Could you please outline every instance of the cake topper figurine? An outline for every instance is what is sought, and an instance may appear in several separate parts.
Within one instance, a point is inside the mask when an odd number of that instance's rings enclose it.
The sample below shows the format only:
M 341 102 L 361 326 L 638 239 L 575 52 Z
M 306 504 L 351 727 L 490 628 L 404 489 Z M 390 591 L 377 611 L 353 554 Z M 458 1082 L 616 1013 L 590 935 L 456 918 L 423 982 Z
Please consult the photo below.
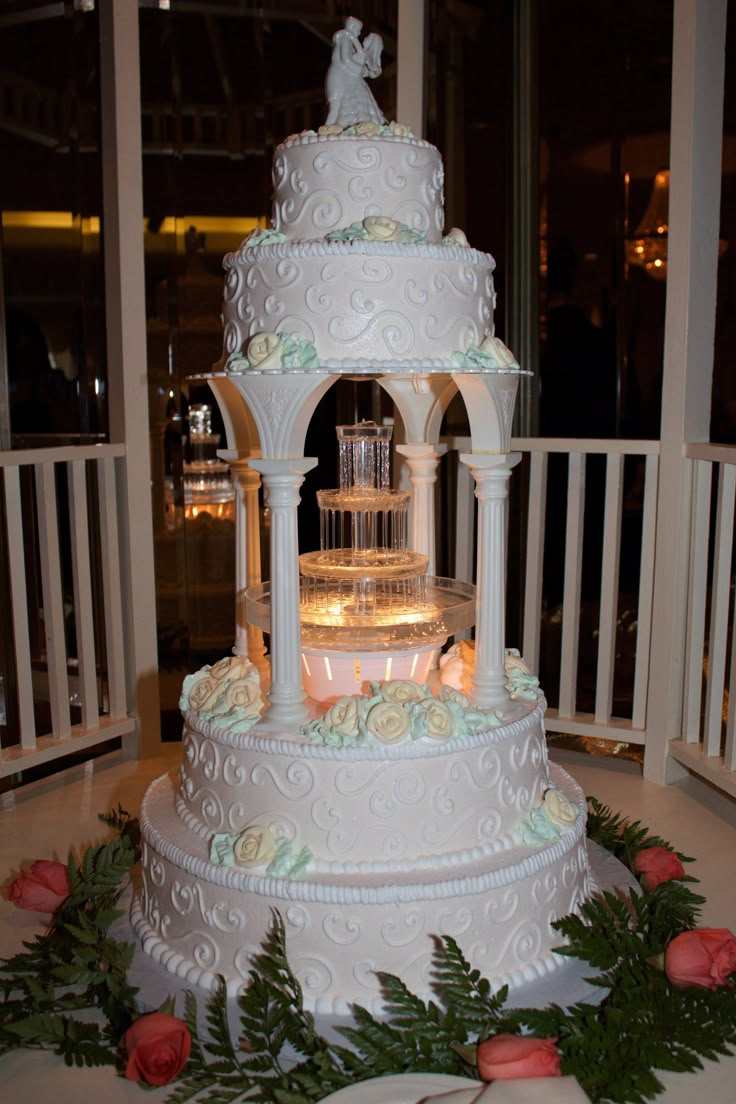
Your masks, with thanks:
M 344 29 L 337 31 L 333 37 L 332 59 L 326 78 L 326 97 L 329 105 L 326 125 L 336 124 L 344 128 L 364 122 L 372 122 L 380 125 L 386 122 L 366 82 L 366 78 L 375 78 L 381 75 L 381 56 L 383 44 L 380 35 L 372 33 L 361 42 L 360 37 L 363 25 L 360 20 L 350 17 L 345 20 Z

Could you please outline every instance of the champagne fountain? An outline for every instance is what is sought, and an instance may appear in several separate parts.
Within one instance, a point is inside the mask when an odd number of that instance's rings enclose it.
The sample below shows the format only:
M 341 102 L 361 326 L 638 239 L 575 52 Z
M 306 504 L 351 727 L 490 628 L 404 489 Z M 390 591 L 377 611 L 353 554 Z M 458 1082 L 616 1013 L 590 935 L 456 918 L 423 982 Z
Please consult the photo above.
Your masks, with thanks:
M 303 685 L 309 696 L 321 702 L 346 693 L 359 693 L 369 681 L 403 678 L 424 682 L 448 637 L 473 625 L 475 610 L 475 587 L 461 581 L 427 576 L 428 556 L 408 549 L 410 493 L 390 487 L 390 444 L 393 427 L 369 422 L 337 427 L 339 458 L 339 488 L 319 491 L 317 497 L 320 514 L 320 550 L 299 556 Z M 270 588 L 268 583 L 248 592 L 248 619 L 268 631 Z

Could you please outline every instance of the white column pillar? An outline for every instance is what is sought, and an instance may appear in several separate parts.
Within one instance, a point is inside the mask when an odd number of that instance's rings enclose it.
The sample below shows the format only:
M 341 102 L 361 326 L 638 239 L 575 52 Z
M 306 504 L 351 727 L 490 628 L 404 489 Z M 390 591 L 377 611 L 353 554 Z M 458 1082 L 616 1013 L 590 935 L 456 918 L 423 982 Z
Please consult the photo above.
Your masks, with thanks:
M 476 485 L 475 494 L 478 501 L 477 540 L 475 659 L 472 699 L 479 708 L 491 708 L 503 705 L 509 697 L 505 684 L 505 589 L 508 488 L 510 470 L 522 459 L 519 453 L 490 454 L 473 453 L 460 455 L 460 460 L 471 469 Z
M 425 70 L 427 21 L 426 0 L 398 0 L 397 71 L 397 120 L 409 125 L 417 137 L 424 136 L 426 106 L 425 87 Z
M 447 451 L 447 445 L 417 444 L 398 444 L 395 451 L 406 458 L 409 470 L 409 478 L 413 490 L 411 512 L 411 547 L 414 552 L 422 553 L 428 556 L 428 575 L 434 575 L 436 570 L 435 499 L 438 464 L 441 456 Z
M 318 463 L 316 458 L 262 460 L 249 460 L 251 467 L 261 474 L 270 518 L 271 661 L 270 704 L 266 719 L 269 727 L 283 731 L 293 731 L 308 719 L 301 677 L 301 642 L 297 512 L 304 475 Z
M 681 737 L 688 591 L 691 462 L 683 458 L 683 444 L 709 440 L 717 282 L 727 2 L 723 0 L 674 0 L 668 258 L 661 424 L 660 471 L 657 510 L 651 661 L 647 704 L 644 773 L 647 779 L 658 782 L 673 781 L 685 772 L 668 754 L 669 741 Z
M 248 624 L 246 617 L 245 590 L 261 581 L 260 531 L 258 494 L 261 482 L 258 473 L 251 468 L 247 458 L 229 459 L 232 480 L 236 496 L 235 580 L 236 588 L 236 621 L 233 654 L 247 657 L 259 667 L 264 667 L 265 648 L 262 631 L 256 627 Z
M 125 607 L 126 680 L 129 709 L 137 718 L 136 732 L 123 740 L 126 753 L 137 757 L 157 754 L 160 744 L 160 719 L 149 430 L 143 226 L 142 166 L 138 5 L 130 0 L 116 0 L 99 6 L 102 145 L 103 212 L 109 425 L 111 443 L 125 444 L 125 459 L 118 462 L 123 478 L 123 496 L 120 501 L 119 530 L 123 577 L 128 597 Z

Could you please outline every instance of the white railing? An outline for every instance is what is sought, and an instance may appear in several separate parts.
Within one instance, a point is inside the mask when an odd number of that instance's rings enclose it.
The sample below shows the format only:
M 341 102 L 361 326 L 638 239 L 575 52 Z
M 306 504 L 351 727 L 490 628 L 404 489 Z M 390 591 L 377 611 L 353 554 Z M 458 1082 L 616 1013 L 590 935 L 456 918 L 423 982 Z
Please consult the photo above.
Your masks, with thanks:
M 555 686 L 555 663 L 544 662 L 546 693 L 557 706 L 547 711 L 547 728 L 554 731 L 638 744 L 645 743 L 654 567 L 659 450 L 658 441 L 520 438 L 512 440 L 511 449 L 523 453 L 523 467 L 528 483 L 525 565 L 507 565 L 511 584 L 515 572 L 524 571 L 521 650 L 533 671 L 541 670 L 543 628 L 551 613 L 559 624 L 559 669 Z M 589 456 L 605 457 L 605 481 L 601 543 L 600 588 L 591 605 L 597 609 L 595 683 L 588 709 L 579 707 L 579 667 L 586 477 Z M 614 716 L 613 707 L 621 628 L 619 621 L 619 576 L 622 544 L 625 464 L 629 458 L 639 466 L 641 523 L 636 525 L 639 542 L 635 613 L 627 628 L 636 641 L 628 716 Z M 555 454 L 567 456 L 567 473 L 555 471 L 555 478 L 566 478 L 566 488 L 555 488 L 554 500 L 561 508 L 554 535 L 560 552 L 562 573 L 561 600 L 555 610 L 543 609 L 546 544 L 548 557 L 547 516 L 549 458 Z M 458 549 L 454 569 L 459 578 L 473 579 L 474 514 L 472 477 L 464 465 L 459 463 L 455 534 Z M 446 438 L 449 448 L 470 451 L 469 438 Z
M 681 739 L 670 742 L 669 751 L 681 764 L 736 797 L 736 742 L 733 735 L 736 722 L 736 656 L 733 603 L 734 579 L 734 526 L 736 495 L 736 447 L 707 444 L 689 444 L 685 450 L 692 477 L 692 503 L 683 721 Z
M 0 746 L 0 778 L 135 732 L 136 720 L 128 715 L 118 514 L 120 470 L 126 450 L 117 444 L 1 452 L 0 457 L 5 502 L 4 521 L 10 601 L 5 628 L 13 643 L 5 652 L 4 693 L 7 714 L 17 717 L 17 741 Z M 74 655 L 69 655 L 68 640 L 75 641 Z M 41 587 L 34 585 L 37 570 Z

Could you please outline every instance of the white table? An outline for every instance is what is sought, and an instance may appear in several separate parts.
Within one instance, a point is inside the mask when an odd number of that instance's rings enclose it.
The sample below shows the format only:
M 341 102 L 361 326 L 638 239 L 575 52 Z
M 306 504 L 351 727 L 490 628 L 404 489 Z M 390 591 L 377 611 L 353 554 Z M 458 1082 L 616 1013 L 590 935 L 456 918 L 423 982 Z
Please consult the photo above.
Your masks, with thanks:
M 736 929 L 736 878 L 733 873 L 736 850 L 736 804 L 692 778 L 666 789 L 644 781 L 637 764 L 558 751 L 553 757 L 578 778 L 583 788 L 617 811 L 624 811 L 698 860 L 688 871 L 701 880 L 700 889 L 707 899 L 702 925 Z M 121 805 L 135 815 L 149 781 L 179 764 L 182 745 L 163 745 L 160 758 L 134 763 L 115 753 L 46 781 L 34 783 L 0 799 L 0 882 L 6 886 L 22 868 L 38 857 L 65 860 L 70 847 L 81 851 L 88 842 L 105 838 L 106 829 L 97 815 Z M 127 1104 L 143 1100 L 139 1086 L 116 1077 L 110 1068 L 73 1069 L 51 1054 L 20 1050 L 0 1060 L 0 1097 L 4 1103 L 65 1104 L 103 1100 L 108 1104 Z M 659 1099 L 665 1104 L 691 1104 L 700 1098 L 711 1104 L 732 1104 L 736 1096 L 736 1056 L 716 1064 L 710 1063 L 699 1075 L 659 1075 L 667 1090 Z M 0 900 L 0 955 L 5 957 L 21 949 L 22 940 L 33 937 L 44 917 L 19 910 L 4 898 Z M 144 1099 L 154 1102 L 166 1099 L 167 1089 L 150 1091 Z M 172 978 L 171 991 L 178 985 Z

